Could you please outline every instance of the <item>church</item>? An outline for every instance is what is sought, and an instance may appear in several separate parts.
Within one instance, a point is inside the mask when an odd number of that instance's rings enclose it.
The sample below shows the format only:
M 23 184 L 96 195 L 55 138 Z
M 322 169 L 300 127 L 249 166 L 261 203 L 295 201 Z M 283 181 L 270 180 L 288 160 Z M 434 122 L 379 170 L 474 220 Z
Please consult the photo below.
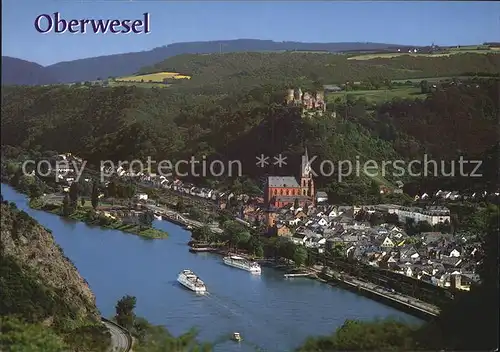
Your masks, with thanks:
M 294 204 L 295 200 L 297 199 L 300 206 L 303 207 L 307 204 L 314 204 L 315 200 L 315 190 L 314 181 L 312 177 L 311 167 L 306 149 L 304 158 L 303 157 L 300 181 L 298 182 L 294 176 L 268 176 L 264 195 L 266 204 L 271 207 L 280 208 Z

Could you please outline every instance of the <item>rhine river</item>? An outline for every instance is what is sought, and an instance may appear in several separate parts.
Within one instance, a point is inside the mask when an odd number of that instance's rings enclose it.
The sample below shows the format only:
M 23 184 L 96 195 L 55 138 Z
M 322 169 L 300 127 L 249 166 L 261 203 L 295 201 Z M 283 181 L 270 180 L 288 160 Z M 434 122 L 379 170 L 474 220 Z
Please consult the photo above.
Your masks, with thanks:
M 113 317 L 116 303 L 123 295 L 132 295 L 137 297 L 136 314 L 144 317 L 152 323 L 166 326 L 172 334 L 178 335 L 193 327 L 199 328 L 199 340 L 215 342 L 215 352 L 244 351 L 270 351 L 274 352 L 293 351 L 309 336 L 330 334 L 347 319 L 371 319 L 389 316 L 411 322 L 419 322 L 418 319 L 374 301 L 344 290 L 305 278 L 283 279 L 283 273 L 273 269 L 263 268 L 262 276 L 255 276 L 247 272 L 223 265 L 220 257 L 212 254 L 193 254 L 188 251 L 189 232 L 169 222 L 155 220 L 154 226 L 169 232 L 169 238 L 164 240 L 150 240 L 113 230 L 105 230 L 80 223 L 66 220 L 55 215 L 30 209 L 25 196 L 2 184 L 1 192 L 5 200 L 11 201 L 53 232 L 55 239 L 88 282 L 96 297 L 97 305 L 104 317 Z M 184 269 L 191 269 L 205 281 L 209 294 L 205 296 L 198 296 L 179 285 L 176 281 L 177 274 Z M 234 331 L 240 332 L 243 341 L 239 344 L 228 339 Z

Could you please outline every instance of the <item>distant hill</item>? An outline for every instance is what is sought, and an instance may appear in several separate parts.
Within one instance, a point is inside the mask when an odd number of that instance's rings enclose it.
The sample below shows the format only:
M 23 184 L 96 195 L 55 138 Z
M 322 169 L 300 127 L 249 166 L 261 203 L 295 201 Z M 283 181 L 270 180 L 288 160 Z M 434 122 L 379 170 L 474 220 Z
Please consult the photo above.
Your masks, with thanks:
M 36 63 L 23 60 L 16 58 L 6 56 L 2 56 L 2 84 L 31 85 L 40 85 L 44 84 L 57 83 L 58 79 L 52 75 L 46 68 Z
M 116 77 L 133 74 L 143 67 L 152 65 L 171 57 L 182 54 L 195 54 L 204 53 L 258 51 L 318 51 L 331 52 L 384 50 L 392 48 L 406 47 L 408 46 L 379 43 L 362 43 L 358 42 L 326 43 L 278 42 L 268 40 L 243 39 L 230 40 L 199 42 L 188 42 L 176 43 L 146 51 L 96 57 L 57 63 L 46 67 L 23 60 L 7 57 L 2 57 L 2 84 L 27 84 L 32 85 L 58 83 L 66 83 L 95 80 L 99 78 Z

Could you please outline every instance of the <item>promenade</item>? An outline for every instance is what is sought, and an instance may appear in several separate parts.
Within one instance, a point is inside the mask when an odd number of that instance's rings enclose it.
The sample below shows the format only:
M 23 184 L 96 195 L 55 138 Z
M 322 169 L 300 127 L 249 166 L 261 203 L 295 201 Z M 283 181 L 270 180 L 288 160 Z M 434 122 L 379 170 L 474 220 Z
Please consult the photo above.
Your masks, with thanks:
M 340 274 L 332 275 L 332 271 L 330 270 L 326 275 L 334 280 L 344 284 L 344 286 L 352 290 L 361 292 L 387 303 L 391 303 L 396 306 L 405 308 L 421 316 L 432 317 L 437 317 L 440 313 L 440 309 L 436 306 L 406 295 L 400 293 L 396 291 L 385 288 L 363 280 L 361 280 L 345 274 Z M 318 276 L 321 273 L 322 267 L 316 265 L 313 269 Z

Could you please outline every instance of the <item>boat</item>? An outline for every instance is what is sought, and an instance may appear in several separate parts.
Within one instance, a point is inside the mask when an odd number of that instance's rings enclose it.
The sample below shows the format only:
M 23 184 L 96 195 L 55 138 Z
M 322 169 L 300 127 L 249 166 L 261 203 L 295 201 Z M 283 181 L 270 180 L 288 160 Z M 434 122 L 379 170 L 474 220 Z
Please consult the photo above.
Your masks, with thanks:
M 157 214 L 154 215 L 155 219 L 160 220 L 162 220 L 162 216 L 160 215 L 155 215 Z
M 241 341 L 241 336 L 239 332 L 234 332 L 232 338 L 235 341 L 239 341 L 237 342 Z
M 204 283 L 198 276 L 194 274 L 191 270 L 185 269 L 179 273 L 177 280 L 178 282 L 187 288 L 197 293 L 205 293 L 206 291 L 206 287 Z
M 187 225 L 186 228 L 186 230 L 193 230 L 193 227 L 189 225 Z
M 260 265 L 256 262 L 250 261 L 242 257 L 233 255 L 234 256 L 227 256 L 223 258 L 224 265 L 225 264 L 237 268 L 248 271 L 255 274 L 259 274 L 261 273 L 261 269 Z

